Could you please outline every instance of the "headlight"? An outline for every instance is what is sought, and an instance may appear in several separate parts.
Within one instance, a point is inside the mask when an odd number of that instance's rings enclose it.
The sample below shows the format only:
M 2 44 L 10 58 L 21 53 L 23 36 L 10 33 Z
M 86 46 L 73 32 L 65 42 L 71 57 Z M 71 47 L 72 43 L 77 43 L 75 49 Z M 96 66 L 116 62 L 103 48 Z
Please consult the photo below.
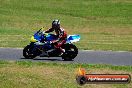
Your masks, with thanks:
M 34 37 L 33 35 L 30 40 L 30 42 L 37 42 L 37 41 Z

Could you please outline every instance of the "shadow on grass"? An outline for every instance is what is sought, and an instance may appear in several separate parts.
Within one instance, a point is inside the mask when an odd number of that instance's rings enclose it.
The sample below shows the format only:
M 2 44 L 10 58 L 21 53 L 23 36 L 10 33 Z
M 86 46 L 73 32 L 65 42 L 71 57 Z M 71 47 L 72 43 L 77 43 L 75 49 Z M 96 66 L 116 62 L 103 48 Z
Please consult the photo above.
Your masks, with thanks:
M 32 60 L 40 60 L 51 61 L 62 61 L 64 60 L 56 59 L 51 59 L 53 58 L 49 59 L 51 58 L 44 59 L 36 58 Z
M 37 58 L 31 59 L 25 58 L 21 58 L 19 59 L 28 60 L 37 60 L 50 61 L 64 61 L 62 59 L 52 58 Z

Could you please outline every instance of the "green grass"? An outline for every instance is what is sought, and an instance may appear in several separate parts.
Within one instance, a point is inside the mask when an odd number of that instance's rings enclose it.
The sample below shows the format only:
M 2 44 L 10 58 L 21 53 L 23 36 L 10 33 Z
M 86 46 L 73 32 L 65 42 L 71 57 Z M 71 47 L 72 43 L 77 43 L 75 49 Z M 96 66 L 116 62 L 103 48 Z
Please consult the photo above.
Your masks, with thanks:
M 1 38 L 0 43 L 0 47 L 24 47 L 27 43 L 28 45 L 30 37 L 33 33 L 33 32 L 43 26 L 47 29 L 51 27 L 51 23 L 53 19 L 57 18 L 61 20 L 62 27 L 66 29 L 68 33 L 69 34 L 80 34 L 81 36 L 81 41 L 76 45 L 81 49 L 103 50 L 120 50 L 131 51 L 132 49 L 132 17 L 132 1 L 130 0 L 72 0 L 68 1 L 64 0 L 21 0 L 0 0 L 0 36 Z
M 75 78 L 78 71 L 78 69 L 80 66 L 80 64 L 70 64 L 58 63 L 40 62 L 22 61 L 4 61 L 0 60 L 0 82 L 1 88 L 92 88 L 96 87 L 101 88 L 130 88 L 132 85 L 132 83 L 128 84 L 99 84 L 101 85 L 93 84 L 87 84 L 83 86 L 79 86 L 76 82 Z M 132 77 L 132 66 L 115 66 L 109 65 L 91 64 L 82 64 L 81 67 L 86 69 L 87 73 L 104 74 L 114 74 L 112 73 L 119 74 L 130 74 Z

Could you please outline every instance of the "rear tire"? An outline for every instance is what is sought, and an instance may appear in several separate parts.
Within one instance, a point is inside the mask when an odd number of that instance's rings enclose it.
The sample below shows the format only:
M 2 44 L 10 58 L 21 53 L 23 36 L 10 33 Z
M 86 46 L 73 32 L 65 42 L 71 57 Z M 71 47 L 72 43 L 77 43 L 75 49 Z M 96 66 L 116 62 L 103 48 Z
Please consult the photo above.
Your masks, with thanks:
M 76 57 L 78 53 L 78 49 L 75 45 L 71 44 L 66 44 L 61 48 L 65 49 L 65 53 L 62 55 L 62 59 L 65 61 L 71 61 Z
M 28 59 L 32 59 L 36 57 L 37 56 L 33 54 L 35 53 L 30 52 L 32 51 L 34 47 L 30 46 L 32 45 L 27 45 L 23 50 L 23 56 Z

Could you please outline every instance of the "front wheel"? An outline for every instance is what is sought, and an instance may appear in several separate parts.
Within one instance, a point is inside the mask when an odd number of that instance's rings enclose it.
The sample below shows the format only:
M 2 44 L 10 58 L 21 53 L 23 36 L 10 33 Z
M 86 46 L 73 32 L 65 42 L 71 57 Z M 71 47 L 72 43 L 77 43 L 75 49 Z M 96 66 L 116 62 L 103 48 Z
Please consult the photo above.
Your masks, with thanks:
M 77 55 L 78 53 L 78 49 L 75 45 L 71 44 L 66 44 L 61 48 L 65 49 L 65 53 L 62 55 L 62 59 L 66 61 L 70 61 L 74 59 Z
M 32 51 L 34 47 L 30 45 L 27 45 L 23 50 L 23 56 L 28 59 L 32 59 L 36 57 L 36 56 Z

